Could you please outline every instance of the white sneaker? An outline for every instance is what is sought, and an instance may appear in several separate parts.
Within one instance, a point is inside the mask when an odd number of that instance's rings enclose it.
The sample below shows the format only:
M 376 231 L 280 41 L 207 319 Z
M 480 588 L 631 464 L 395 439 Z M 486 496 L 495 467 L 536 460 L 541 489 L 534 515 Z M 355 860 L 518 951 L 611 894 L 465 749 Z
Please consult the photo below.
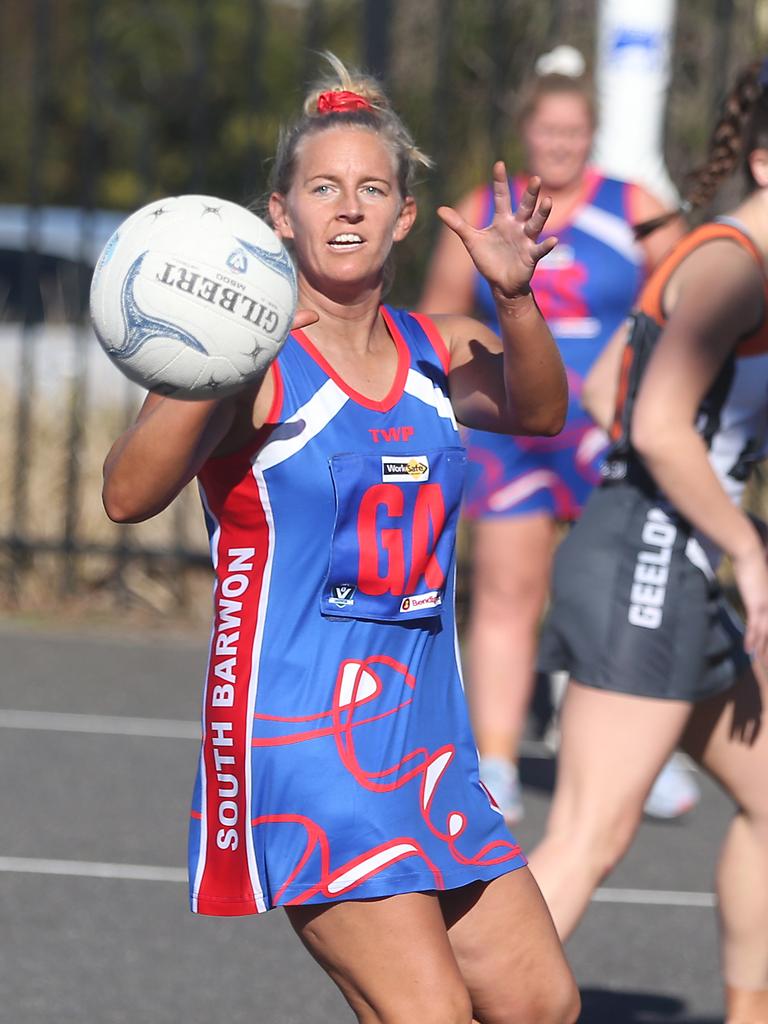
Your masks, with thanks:
M 557 671 L 549 673 L 549 687 L 552 712 L 542 738 L 543 743 L 553 756 L 557 755 L 560 744 L 560 712 L 570 676 L 568 671 Z
M 644 813 L 651 817 L 661 819 L 672 819 L 680 817 L 692 810 L 700 800 L 700 790 L 691 771 L 678 756 L 673 755 L 664 765 L 658 775 L 644 805 Z
M 508 824 L 514 824 L 522 820 L 524 813 L 521 790 L 517 768 L 515 764 L 503 758 L 493 757 L 481 757 L 480 762 L 480 778 L 482 783 L 492 797 Z

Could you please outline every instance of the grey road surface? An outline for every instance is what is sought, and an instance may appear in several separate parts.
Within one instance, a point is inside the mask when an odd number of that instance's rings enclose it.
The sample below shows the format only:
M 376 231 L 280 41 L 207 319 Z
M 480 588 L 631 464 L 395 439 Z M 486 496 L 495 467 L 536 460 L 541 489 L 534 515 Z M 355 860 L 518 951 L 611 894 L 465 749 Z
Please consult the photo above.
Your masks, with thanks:
M 354 1019 L 332 984 L 307 955 L 279 910 L 258 918 L 220 919 L 196 917 L 188 912 L 184 873 L 188 811 L 197 755 L 197 719 L 205 657 L 204 642 L 179 635 L 46 631 L 0 621 L 0 912 L 3 939 L 0 960 L 0 1022 L 11 1024 L 240 1024 L 339 1024 Z M 714 1024 L 722 1019 L 712 892 L 715 857 L 730 810 L 729 801 L 704 779 L 702 804 L 684 821 L 672 824 L 644 824 L 631 853 L 599 892 L 568 950 L 583 993 L 582 1021 L 596 1024 Z M 517 835 L 527 849 L 541 833 L 555 766 L 538 745 L 530 744 L 523 765 L 527 816 Z

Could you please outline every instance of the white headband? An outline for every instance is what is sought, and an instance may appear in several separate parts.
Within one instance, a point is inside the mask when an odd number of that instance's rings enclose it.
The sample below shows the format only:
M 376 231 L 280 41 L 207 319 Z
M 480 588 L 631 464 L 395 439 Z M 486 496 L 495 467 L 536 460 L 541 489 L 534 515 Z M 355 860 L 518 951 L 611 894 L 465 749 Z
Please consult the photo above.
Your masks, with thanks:
M 561 44 L 549 52 L 540 56 L 535 63 L 535 72 L 539 75 L 559 74 L 569 77 L 577 78 L 584 74 L 586 65 L 583 55 L 573 46 Z

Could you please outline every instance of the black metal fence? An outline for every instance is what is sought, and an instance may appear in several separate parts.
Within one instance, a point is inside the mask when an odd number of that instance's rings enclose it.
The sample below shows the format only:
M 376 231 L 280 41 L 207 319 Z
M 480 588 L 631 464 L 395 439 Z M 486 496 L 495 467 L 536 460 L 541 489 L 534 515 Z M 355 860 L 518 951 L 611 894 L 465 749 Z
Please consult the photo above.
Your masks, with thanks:
M 509 116 L 514 91 L 537 55 L 559 41 L 572 42 L 590 56 L 595 48 L 596 0 L 183 0 L 6 0 L 0 9 L 0 118 L 5 130 L 0 162 L 0 509 L 0 600 L 15 606 L 94 594 L 97 600 L 140 601 L 161 610 L 190 603 L 190 569 L 208 565 L 203 530 L 194 495 L 187 495 L 151 525 L 115 528 L 104 516 L 99 503 L 100 465 L 112 438 L 132 419 L 141 395 L 112 369 L 96 344 L 87 322 L 87 293 L 94 256 L 118 219 L 155 196 L 196 191 L 249 203 L 263 188 L 279 122 L 296 113 L 303 87 L 319 70 L 324 49 L 375 72 L 385 81 L 420 143 L 435 158 L 436 170 L 421 187 L 422 225 L 403 257 L 393 300 L 414 303 L 437 223 L 429 211 L 479 181 L 499 154 L 514 162 L 519 152 Z M 767 32 L 761 0 L 698 0 L 680 5 L 670 106 L 669 163 L 673 176 L 699 158 L 731 66 L 754 53 Z

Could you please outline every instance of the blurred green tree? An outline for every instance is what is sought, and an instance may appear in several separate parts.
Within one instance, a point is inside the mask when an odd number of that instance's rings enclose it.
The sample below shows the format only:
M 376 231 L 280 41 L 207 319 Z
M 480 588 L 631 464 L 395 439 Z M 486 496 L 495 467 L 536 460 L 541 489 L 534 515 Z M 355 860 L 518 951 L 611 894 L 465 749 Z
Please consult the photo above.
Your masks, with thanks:
M 5 128 L 0 160 L 0 201 L 94 205 L 129 210 L 154 197 L 184 191 L 205 191 L 248 203 L 263 192 L 279 124 L 296 113 L 304 85 L 321 66 L 320 50 L 330 48 L 350 63 L 364 62 L 366 0 L 146 0 L 5 0 L 0 9 L 0 122 Z M 420 189 L 421 222 L 403 254 L 394 299 L 413 302 L 436 227 L 431 210 L 441 202 L 451 202 L 486 175 L 498 155 L 515 165 L 520 153 L 512 119 L 515 91 L 539 54 L 561 40 L 576 44 L 590 57 L 594 49 L 597 0 L 544 0 L 390 0 L 393 14 L 387 44 L 390 90 L 419 142 L 437 162 Z M 714 111 L 733 68 L 764 48 L 768 31 L 767 0 L 690 0 L 679 5 L 674 67 L 668 110 L 667 159 L 676 181 L 702 156 Z

